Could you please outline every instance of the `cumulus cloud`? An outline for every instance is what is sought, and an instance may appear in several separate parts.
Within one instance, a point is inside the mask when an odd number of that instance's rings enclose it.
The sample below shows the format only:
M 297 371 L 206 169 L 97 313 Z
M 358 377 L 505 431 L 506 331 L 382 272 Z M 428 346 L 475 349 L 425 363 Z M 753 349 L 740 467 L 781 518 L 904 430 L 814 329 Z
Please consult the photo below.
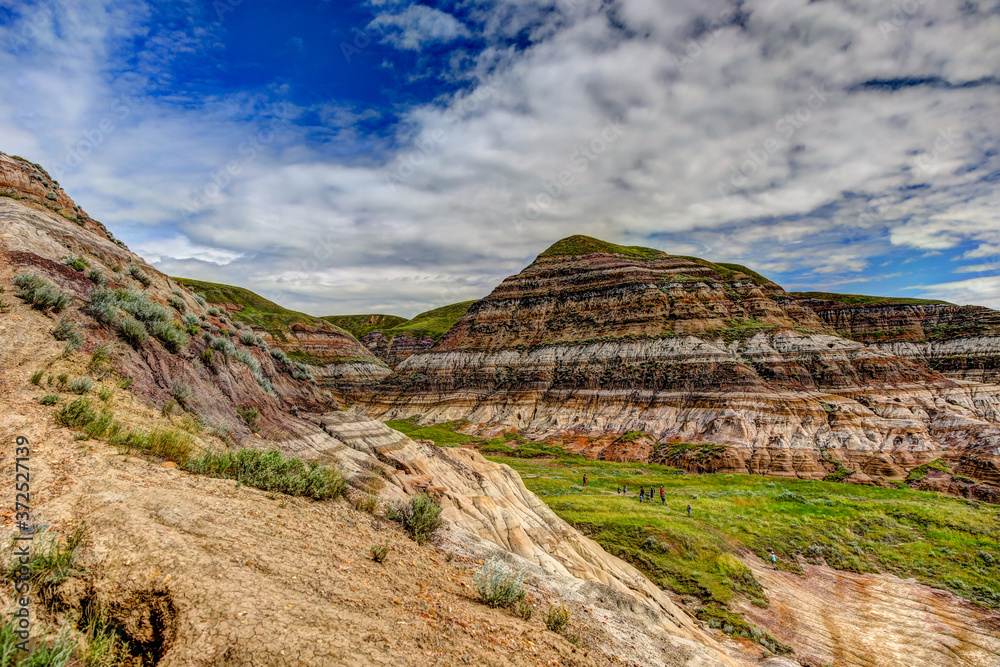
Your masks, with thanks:
M 419 51 L 426 45 L 432 43 L 447 43 L 470 34 L 467 28 L 452 15 L 425 5 L 415 4 L 407 7 L 399 13 L 384 13 L 377 15 L 368 27 L 383 33 L 382 41 L 400 49 Z
M 870 3 L 751 0 L 737 4 L 716 0 L 484 0 L 439 6 L 374 1 L 377 27 L 395 48 L 413 50 L 466 37 L 485 44 L 477 53 L 464 50 L 450 61 L 468 84 L 428 102 L 391 109 L 401 123 L 376 137 L 365 126 L 388 110 L 355 109 L 334 99 L 281 112 L 279 90 L 177 102 L 147 93 L 168 84 L 141 67 L 135 105 L 62 181 L 92 215 L 108 222 L 126 241 L 157 256 L 166 271 L 240 284 L 314 313 L 385 311 L 406 314 L 483 295 L 561 236 L 579 233 L 744 264 L 801 288 L 901 277 L 871 272 L 891 257 L 927 262 L 929 253 L 950 254 L 957 277 L 991 262 L 1000 246 L 996 174 L 1000 172 L 1000 88 L 987 64 L 1000 62 L 1000 14 L 995 3 L 918 3 L 910 14 Z M 0 104 L 1 149 L 58 163 L 113 111 L 113 100 L 129 91 L 126 81 L 107 72 L 128 70 L 120 52 L 129 36 L 151 31 L 144 3 L 107 1 L 102 9 L 74 10 L 56 21 L 73 21 L 14 50 L 0 50 L 0 67 L 18 73 Z M 999 304 L 988 277 L 919 287 L 930 293 Z M 217 28 L 184 24 L 155 42 L 211 51 Z M 2 45 L 21 24 L 0 27 Z

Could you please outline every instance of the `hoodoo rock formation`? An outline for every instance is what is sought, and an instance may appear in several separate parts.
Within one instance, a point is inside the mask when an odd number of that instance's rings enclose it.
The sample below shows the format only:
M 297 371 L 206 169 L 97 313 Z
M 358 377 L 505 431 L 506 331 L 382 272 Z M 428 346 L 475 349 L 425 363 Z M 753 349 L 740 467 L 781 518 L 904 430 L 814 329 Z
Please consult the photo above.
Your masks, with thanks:
M 817 309 L 745 267 L 670 255 L 651 249 L 616 246 L 585 237 L 572 237 L 555 244 L 518 275 L 509 278 L 470 309 L 430 350 L 410 356 L 374 391 L 360 398 L 365 413 L 382 418 L 419 417 L 425 422 L 464 419 L 481 435 L 516 427 L 532 438 L 561 438 L 572 448 L 570 435 L 601 436 L 641 431 L 654 443 L 640 458 L 702 471 L 736 471 L 820 479 L 844 465 L 859 479 L 902 479 L 910 468 L 943 457 L 963 472 L 977 471 L 985 481 L 1000 481 L 1000 388 L 981 375 L 971 379 L 927 365 L 925 356 L 871 346 L 837 333 L 845 326 L 830 321 L 830 309 Z M 972 309 L 961 316 L 967 321 L 998 317 L 994 311 Z M 622 446 L 608 450 L 607 457 L 621 461 Z M 699 452 L 676 443 L 705 443 Z

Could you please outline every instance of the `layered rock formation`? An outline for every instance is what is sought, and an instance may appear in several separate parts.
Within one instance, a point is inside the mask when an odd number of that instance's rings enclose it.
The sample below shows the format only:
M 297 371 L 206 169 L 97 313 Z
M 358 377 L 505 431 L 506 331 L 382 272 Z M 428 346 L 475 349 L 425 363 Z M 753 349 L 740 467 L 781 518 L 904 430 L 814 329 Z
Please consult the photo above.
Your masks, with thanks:
M 920 305 L 885 303 L 855 305 L 824 299 L 806 299 L 801 302 L 819 315 L 825 323 L 840 335 L 892 353 L 897 356 L 918 361 L 950 378 L 992 383 L 1000 383 L 1000 312 L 982 307 L 945 304 Z
M 441 498 L 449 525 L 443 546 L 477 560 L 495 554 L 526 570 L 534 591 L 546 601 L 571 603 L 598 663 L 560 638 L 533 647 L 512 640 L 508 647 L 520 651 L 509 664 L 529 664 L 538 655 L 563 657 L 564 664 L 585 665 L 624 661 L 685 667 L 745 665 L 637 571 L 573 530 L 530 493 L 511 469 L 485 461 L 475 451 L 446 450 L 413 441 L 364 416 L 341 411 L 342 397 L 301 375 L 259 341 L 244 343 L 223 314 L 211 314 L 194 293 L 151 267 L 94 226 L 73 221 L 46 208 L 9 197 L 0 200 L 0 282 L 6 290 L 0 329 L 0 388 L 11 411 L 0 416 L 4 443 L 25 434 L 33 443 L 34 516 L 51 517 L 60 532 L 81 521 L 92 521 L 96 531 L 87 579 L 58 590 L 63 611 L 101 602 L 132 641 L 150 648 L 159 664 L 314 664 L 427 664 L 423 656 L 391 657 L 374 631 L 383 626 L 391 637 L 429 607 L 415 582 L 378 584 L 368 567 L 352 566 L 361 544 L 343 537 L 361 516 L 374 530 L 356 532 L 371 541 L 379 520 L 336 503 L 303 503 L 163 467 L 137 457 L 121 458 L 106 444 L 93 440 L 84 452 L 36 399 L 38 388 L 28 381 L 34 368 L 62 368 L 120 379 L 116 408 L 146 426 L 175 428 L 167 403 L 182 400 L 190 435 L 198 445 L 258 444 L 258 431 L 292 455 L 343 466 L 356 493 L 377 492 L 385 503 L 425 490 Z M 126 340 L 121 301 L 101 318 L 96 317 L 94 289 L 105 286 L 146 305 L 143 316 L 186 334 L 173 347 L 157 337 Z M 22 270 L 46 279 L 70 298 L 57 315 L 31 306 L 28 296 L 19 301 L 11 281 Z M 61 316 L 81 334 L 80 348 L 67 350 L 50 334 Z M 288 540 L 288 527 L 304 536 L 324 528 L 338 539 L 316 538 L 324 548 L 349 549 L 342 554 L 311 550 L 310 540 Z M 399 565 L 432 568 L 442 563 L 407 545 L 395 551 L 413 559 Z M 371 591 L 379 604 L 373 616 L 354 595 L 355 585 Z M 400 644 L 412 650 L 427 648 L 429 632 Z M 444 665 L 462 660 L 454 646 L 442 646 Z M 292 328 L 293 337 L 307 347 L 317 333 Z M 428 580 L 451 587 L 459 578 L 431 573 Z M 287 640 L 288 622 L 298 627 L 303 619 L 311 627 Z M 310 618 L 288 619 L 288 600 Z M 490 650 L 482 650 L 483 664 L 502 664 Z M 328 591 L 327 581 L 340 578 L 346 590 Z M 465 594 L 453 598 L 464 607 L 476 604 Z M 358 649 L 349 640 L 379 643 Z M 260 410 L 259 419 L 246 417 L 249 407 Z M 384 588 L 407 599 L 393 601 Z
M 575 237 L 556 244 L 518 275 L 510 277 L 469 311 L 431 350 L 411 356 L 372 394 L 361 398 L 363 411 L 385 419 L 419 415 L 426 422 L 466 418 L 479 433 L 492 434 L 514 426 L 533 439 L 643 431 L 659 444 L 678 442 L 719 444 L 720 455 L 700 458 L 703 468 L 820 478 L 835 470 L 837 461 L 864 476 L 900 479 L 912 467 L 943 455 L 956 463 L 967 457 L 991 459 L 1000 453 L 1000 389 L 994 385 L 952 379 L 919 362 L 836 335 L 828 323 L 805 303 L 748 269 Z
M 359 341 L 377 357 L 393 368 L 397 366 L 412 354 L 430 349 L 434 345 L 435 339 L 428 335 L 415 337 L 405 334 L 401 334 L 390 337 L 380 331 L 373 331 L 362 337 Z
M 102 226 L 83 214 L 75 220 L 66 211 L 79 211 L 64 194 L 57 196 L 58 212 L 35 201 L 39 171 L 29 163 L 0 155 L 0 180 L 14 196 L 0 197 L 0 278 L 7 286 L 20 271 L 39 276 L 70 296 L 70 303 L 60 314 L 48 314 L 46 331 L 53 331 L 60 318 L 73 325 L 83 338 L 82 351 L 87 354 L 107 344 L 110 357 L 104 372 L 111 368 L 132 380 L 131 389 L 155 405 L 164 406 L 183 391 L 187 407 L 201 416 L 204 422 L 232 432 L 233 440 L 255 437 L 234 408 L 253 406 L 261 412 L 254 429 L 266 431 L 280 428 L 286 412 L 294 408 L 323 410 L 345 405 L 337 387 L 321 385 L 322 373 L 314 374 L 315 383 L 295 377 L 297 368 L 269 354 L 268 345 L 242 344 L 239 331 L 226 318 L 228 311 L 216 314 L 198 301 L 193 291 L 162 274 L 111 237 Z M 146 300 L 175 332 L 181 343 L 172 353 L 153 333 L 150 319 L 148 340 L 133 346 L 121 338 L 117 323 L 126 316 L 122 311 L 109 313 L 110 321 L 99 321 L 89 307 L 94 291 L 103 286 L 109 289 L 128 290 Z M 290 331 L 298 345 L 333 346 L 348 360 L 321 368 L 328 377 L 337 374 L 353 386 L 362 377 L 369 382 L 388 371 L 350 335 L 329 326 L 329 332 Z M 209 350 L 212 338 L 226 339 L 233 351 Z M 195 317 L 196 324 L 181 323 L 182 314 Z M 257 328 L 254 332 L 273 342 L 267 330 Z M 80 260 L 82 269 L 67 264 L 71 257 Z M 16 288 L 7 288 L 6 299 L 15 299 Z M 16 345 L 10 333 L 4 343 Z M 247 363 L 232 355 L 239 351 Z

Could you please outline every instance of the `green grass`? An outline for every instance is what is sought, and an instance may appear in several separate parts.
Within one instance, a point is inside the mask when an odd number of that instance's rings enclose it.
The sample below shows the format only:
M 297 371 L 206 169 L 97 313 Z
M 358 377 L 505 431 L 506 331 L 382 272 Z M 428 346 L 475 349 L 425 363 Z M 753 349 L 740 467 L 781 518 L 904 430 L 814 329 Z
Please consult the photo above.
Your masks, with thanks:
M 749 595 L 753 583 L 733 576 L 721 558 L 745 548 L 766 560 L 770 549 L 776 552 L 782 568 L 797 570 L 796 557 L 856 572 L 882 571 L 916 579 L 994 608 L 1000 607 L 1000 560 L 987 557 L 1000 552 L 1000 508 L 981 504 L 977 510 L 964 500 L 927 492 L 742 475 L 676 475 L 658 465 L 588 461 L 521 459 L 495 459 L 511 465 L 554 511 L 617 555 L 633 563 L 662 587 L 725 607 L 735 595 Z M 633 492 L 641 485 L 665 488 L 667 501 L 639 504 Z M 623 483 L 630 487 L 630 497 L 619 496 L 615 490 Z M 587 489 L 574 488 L 585 473 L 589 476 Z M 684 508 L 690 503 L 694 510 L 689 520 Z
M 361 314 L 357 315 L 325 316 L 321 318 L 349 332 L 358 339 L 373 331 L 384 331 L 405 323 L 407 318 L 382 314 Z
M 422 426 L 415 423 L 415 418 L 387 421 L 386 425 L 402 433 L 415 440 L 419 439 L 430 440 L 441 446 L 456 446 L 473 442 L 480 442 L 481 438 L 457 432 L 458 429 L 464 426 L 467 422 L 459 420 L 426 426 Z
M 686 260 L 709 269 L 716 273 L 721 280 L 730 282 L 737 273 L 743 273 L 758 284 L 777 288 L 777 285 L 762 275 L 742 265 L 730 263 L 718 263 L 691 256 L 671 255 L 659 250 L 638 246 L 622 246 L 586 236 L 576 235 L 558 241 L 540 254 L 538 258 L 564 256 L 578 256 L 591 253 L 604 253 L 626 258 L 645 261 L 675 257 Z M 690 279 L 696 281 L 701 279 Z
M 336 468 L 285 456 L 277 450 L 242 449 L 235 452 L 219 452 L 208 450 L 199 456 L 191 458 L 184 466 L 189 471 L 217 478 L 233 479 L 242 484 L 265 490 L 295 496 L 304 496 L 319 500 L 340 496 L 345 485 L 342 473 Z
M 347 331 L 324 319 L 287 309 L 244 288 L 183 278 L 174 278 L 174 280 L 204 296 L 209 304 L 230 303 L 243 308 L 229 314 L 232 319 L 268 332 L 276 340 L 286 344 L 289 340 L 289 333 L 293 325 L 300 324 L 327 330 L 331 329 L 350 335 Z
M 464 421 L 417 427 L 411 419 L 387 423 L 411 436 L 415 433 L 444 445 L 455 445 L 454 437 L 471 438 L 489 459 L 509 465 L 521 475 L 526 486 L 544 500 L 559 516 L 602 545 L 608 551 L 633 564 L 658 585 L 679 594 L 696 596 L 705 604 L 697 613 L 702 620 L 735 636 L 745 637 L 781 654 L 789 649 L 732 611 L 729 603 L 740 596 L 761 607 L 769 604 L 765 593 L 753 576 L 734 556 L 745 550 L 768 562 L 772 549 L 778 556 L 778 567 L 799 572 L 798 558 L 852 572 L 886 572 L 948 590 L 990 608 L 1000 607 L 1000 508 L 906 487 L 888 489 L 823 481 L 792 480 L 746 475 L 689 475 L 661 465 L 591 461 L 572 455 L 544 457 L 494 456 L 498 450 L 547 448 L 512 435 L 487 441 L 453 433 Z M 664 488 L 667 502 L 638 503 L 638 486 Z M 708 456 L 715 446 L 692 443 L 668 445 L 675 454 L 694 451 Z M 617 488 L 628 485 L 629 496 L 618 495 Z M 579 486 L 584 474 L 589 478 L 587 488 Z M 691 519 L 685 514 L 688 503 L 693 507 Z M 940 470 L 939 461 L 926 466 Z
M 538 257 L 577 256 L 593 253 L 600 253 L 611 254 L 632 259 L 648 260 L 665 258 L 669 256 L 662 251 L 639 246 L 623 246 L 607 242 L 594 238 L 582 235 L 574 235 L 558 241 L 541 253 Z
M 888 297 L 822 292 L 789 292 L 789 295 L 801 299 L 814 299 L 830 301 L 847 305 L 868 305 L 879 304 L 902 305 L 954 305 L 947 301 L 926 299 L 897 297 Z
M 383 332 L 389 338 L 403 334 L 416 338 L 429 336 L 436 341 L 440 338 L 463 317 L 475 300 L 471 300 L 437 308 L 417 315 L 412 319 L 405 322 Z

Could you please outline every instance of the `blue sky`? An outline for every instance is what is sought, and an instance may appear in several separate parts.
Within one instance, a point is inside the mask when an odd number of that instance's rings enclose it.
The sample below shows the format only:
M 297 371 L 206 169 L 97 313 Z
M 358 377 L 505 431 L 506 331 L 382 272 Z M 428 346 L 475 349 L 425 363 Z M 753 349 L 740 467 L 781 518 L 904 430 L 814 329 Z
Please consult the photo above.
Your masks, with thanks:
M 405 315 L 485 294 L 555 240 L 574 233 L 749 265 L 789 288 L 931 297 L 1000 308 L 1000 3 L 743 1 L 605 0 L 302 1 L 238 0 L 163 2 L 112 0 L 0 2 L 0 67 L 7 75 L 0 99 L 0 150 L 42 162 L 83 207 L 166 273 L 241 285 L 313 314 L 384 312 Z

